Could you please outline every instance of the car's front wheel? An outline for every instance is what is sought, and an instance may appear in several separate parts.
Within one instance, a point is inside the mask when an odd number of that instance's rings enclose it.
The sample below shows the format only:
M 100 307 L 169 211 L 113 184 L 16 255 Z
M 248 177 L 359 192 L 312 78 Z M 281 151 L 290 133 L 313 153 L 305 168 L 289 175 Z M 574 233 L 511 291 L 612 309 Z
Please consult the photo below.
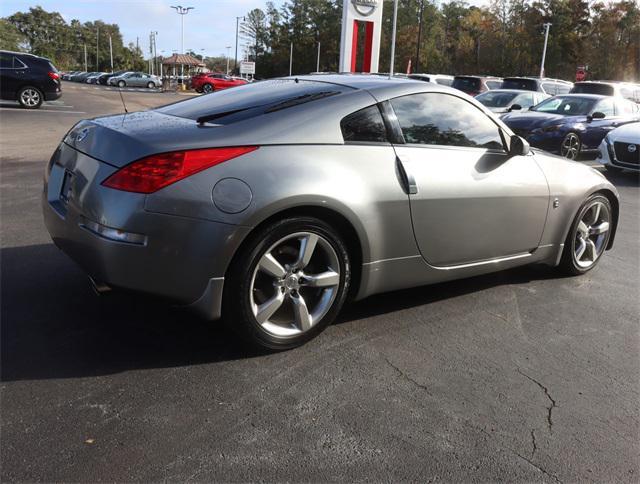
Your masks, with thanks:
M 562 156 L 572 160 L 576 160 L 580 155 L 582 146 L 581 141 L 579 137 L 576 133 L 570 132 L 565 137 L 562 142 L 560 151 Z
M 149 82 L 147 85 L 147 88 L 151 89 L 155 88 L 155 84 L 153 82 Z
M 119 82 L 118 80 L 117 86 L 121 88 L 126 86 L 126 85 L 125 81 L 121 80 Z
M 274 350 L 283 350 L 300 346 L 314 337 L 327 327 L 336 316 L 344 302 L 350 283 L 351 268 L 348 251 L 339 234 L 330 226 L 319 219 L 307 217 L 296 217 L 273 223 L 256 233 L 235 260 L 225 283 L 223 306 L 225 320 L 247 340 L 257 346 Z
M 204 84 L 202 90 L 205 94 L 208 94 L 214 91 L 214 87 L 210 84 Z
M 21 89 L 18 94 L 18 100 L 20 104 L 23 108 L 30 109 L 36 109 L 40 107 L 43 101 L 43 96 L 42 92 L 38 89 L 34 87 L 30 86 L 26 86 Z
M 588 272 L 597 265 L 608 244 L 612 227 L 612 209 L 609 201 L 604 195 L 596 194 L 587 199 L 578 212 L 573 222 L 565 243 L 561 264 L 562 269 L 572 275 L 579 275 Z

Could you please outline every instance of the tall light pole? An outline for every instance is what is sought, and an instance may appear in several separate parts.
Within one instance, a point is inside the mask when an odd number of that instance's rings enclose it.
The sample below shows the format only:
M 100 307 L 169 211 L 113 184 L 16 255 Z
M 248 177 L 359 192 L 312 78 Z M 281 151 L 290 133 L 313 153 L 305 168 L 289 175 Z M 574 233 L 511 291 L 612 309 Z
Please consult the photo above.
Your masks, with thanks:
M 113 67 L 113 55 L 112 42 L 112 38 L 110 34 L 109 36 L 109 40 L 110 56 L 110 60 L 111 70 L 112 74 L 114 72 Z
M 392 25 L 392 39 L 390 61 L 389 78 L 393 77 L 394 71 L 395 47 L 396 40 L 397 18 L 398 4 L 398 0 L 394 0 L 393 20 Z
M 290 55 L 289 72 L 289 76 L 293 75 L 292 74 L 292 70 L 293 52 L 293 42 L 291 42 L 290 47 Z
M 320 54 L 321 44 L 318 40 L 317 51 L 317 59 L 316 68 L 316 72 L 320 72 Z
M 99 71 L 99 66 L 98 68 L 99 62 L 99 49 L 98 51 L 99 45 L 99 27 L 97 27 L 96 47 L 96 71 Z
M 229 72 L 229 66 L 230 56 L 229 58 L 230 50 L 231 46 L 226 46 L 227 52 L 226 58 L 227 56 L 226 63 L 226 73 L 228 76 Z
M 171 8 L 175 9 L 178 14 L 180 15 L 181 19 L 181 54 L 184 54 L 184 17 L 189 11 L 194 9 L 194 7 L 184 7 L 180 5 L 176 6 L 171 6 Z M 184 71 L 184 64 L 181 64 L 181 77 L 183 77 Z
M 420 0 L 419 20 L 418 29 L 417 47 L 416 52 L 416 60 L 415 65 L 414 72 L 419 73 L 420 56 L 420 52 L 422 33 L 423 24 L 424 6 L 424 0 Z
M 237 16 L 236 19 L 236 29 L 235 50 L 234 73 L 237 69 L 237 65 L 238 49 L 239 24 L 240 19 L 245 20 L 245 16 Z
M 545 29 L 545 36 L 544 45 L 541 64 L 540 73 L 540 78 L 544 78 L 544 70 L 546 54 L 548 39 L 549 32 L 550 26 L 553 24 L 549 23 L 544 23 L 543 26 Z

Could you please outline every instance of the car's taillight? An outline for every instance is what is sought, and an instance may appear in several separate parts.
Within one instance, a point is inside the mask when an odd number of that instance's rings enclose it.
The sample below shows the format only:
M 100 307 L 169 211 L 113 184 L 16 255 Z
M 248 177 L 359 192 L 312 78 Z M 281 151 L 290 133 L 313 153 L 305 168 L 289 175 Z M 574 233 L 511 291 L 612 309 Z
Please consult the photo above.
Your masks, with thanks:
M 107 187 L 125 191 L 149 194 L 203 170 L 258 149 L 257 145 L 256 146 L 235 147 L 215 148 L 173 152 L 149 156 L 129 164 L 108 177 L 102 184 Z
M 48 75 L 51 79 L 55 80 L 57 80 L 61 77 L 60 76 L 58 73 L 50 71 L 49 73 L 48 71 Z

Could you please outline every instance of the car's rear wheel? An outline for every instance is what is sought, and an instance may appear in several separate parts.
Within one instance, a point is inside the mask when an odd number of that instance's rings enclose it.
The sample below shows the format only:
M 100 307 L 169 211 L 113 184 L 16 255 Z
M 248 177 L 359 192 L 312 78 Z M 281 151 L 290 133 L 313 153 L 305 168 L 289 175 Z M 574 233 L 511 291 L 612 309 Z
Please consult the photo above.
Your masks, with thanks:
M 605 250 L 609 241 L 612 225 L 612 211 L 610 202 L 605 196 L 597 194 L 588 198 L 576 215 L 565 243 L 561 266 L 564 271 L 572 275 L 578 275 L 586 273 L 596 266 Z
M 214 91 L 214 87 L 210 84 L 204 84 L 202 90 L 205 94 L 208 94 Z
M 155 84 L 153 82 L 149 82 L 147 85 L 147 88 L 151 89 L 155 88 Z
M 572 160 L 576 160 L 579 156 L 581 152 L 581 141 L 579 137 L 576 133 L 571 132 L 566 135 L 562 142 L 561 147 L 561 154 L 562 156 Z
M 225 283 L 223 306 L 225 320 L 249 342 L 263 348 L 282 350 L 300 346 L 314 337 L 327 327 L 336 316 L 344 302 L 349 287 L 351 268 L 347 248 L 338 233 L 330 226 L 319 219 L 307 217 L 295 217 L 273 223 L 256 233 L 235 260 Z
M 117 86 L 121 88 L 126 86 L 126 85 L 125 81 L 121 80 L 119 82 L 118 80 Z
M 43 101 L 43 96 L 42 92 L 38 89 L 34 87 L 30 86 L 25 87 L 21 88 L 18 94 L 18 101 L 23 108 L 30 109 L 36 109 L 40 107 Z

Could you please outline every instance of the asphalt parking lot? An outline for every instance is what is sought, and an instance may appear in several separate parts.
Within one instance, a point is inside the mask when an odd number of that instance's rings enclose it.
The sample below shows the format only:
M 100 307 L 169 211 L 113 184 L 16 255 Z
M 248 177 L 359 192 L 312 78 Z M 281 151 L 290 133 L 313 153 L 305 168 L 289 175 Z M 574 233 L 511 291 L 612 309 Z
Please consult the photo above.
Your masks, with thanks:
M 65 132 L 79 119 L 124 111 L 118 92 L 65 83 L 63 98 L 36 111 L 21 110 L 8 103 L 0 104 L 1 356 L 1 481 L 385 481 L 636 482 L 640 481 L 640 187 L 637 175 L 607 175 L 622 194 L 621 219 L 614 249 L 586 276 L 568 279 L 545 267 L 528 267 L 471 279 L 376 296 L 348 306 L 337 323 L 303 348 L 276 354 L 250 353 L 219 324 L 207 322 L 153 300 L 121 295 L 95 297 L 82 271 L 53 246 L 43 225 L 40 202 L 44 166 Z M 129 112 L 184 99 L 176 93 L 124 92 Z

